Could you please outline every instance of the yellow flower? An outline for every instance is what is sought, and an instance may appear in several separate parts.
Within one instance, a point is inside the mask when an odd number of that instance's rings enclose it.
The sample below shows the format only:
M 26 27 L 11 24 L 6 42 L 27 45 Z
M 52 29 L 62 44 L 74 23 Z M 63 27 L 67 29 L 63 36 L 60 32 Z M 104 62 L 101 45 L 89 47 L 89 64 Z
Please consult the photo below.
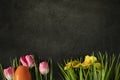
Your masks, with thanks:
M 72 67 L 75 68 L 79 68 L 81 64 L 79 61 L 76 60 L 72 62 Z
M 91 63 L 92 64 L 97 61 L 97 58 L 95 56 L 91 56 L 87 55 L 86 57 L 85 55 L 85 60 L 83 61 Z
M 89 67 L 91 64 L 89 62 L 85 61 L 81 64 L 84 69 L 90 68 Z
M 68 62 L 64 68 L 64 70 L 67 70 L 72 67 L 75 68 L 79 68 L 81 64 L 79 61 L 76 60 Z
M 83 63 L 82 62 L 82 67 L 85 69 L 90 68 L 88 67 L 97 61 L 97 58 L 95 56 L 91 56 L 87 55 L 86 57 L 85 55 L 85 59 Z
M 64 70 L 68 70 L 72 65 L 72 61 L 71 61 L 69 62 L 68 62 L 64 68 Z

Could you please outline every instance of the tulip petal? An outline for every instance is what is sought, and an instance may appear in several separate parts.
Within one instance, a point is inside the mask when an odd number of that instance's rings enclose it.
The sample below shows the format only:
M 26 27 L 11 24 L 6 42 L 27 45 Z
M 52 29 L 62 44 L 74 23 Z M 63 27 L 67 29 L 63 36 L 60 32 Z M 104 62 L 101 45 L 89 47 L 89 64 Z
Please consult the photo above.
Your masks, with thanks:
M 22 65 L 28 67 L 28 64 L 26 59 L 25 56 L 21 56 L 23 57 L 20 57 L 20 62 L 21 60 Z
M 28 67 L 32 68 L 35 64 L 34 59 L 33 61 L 33 56 L 31 55 L 26 55 L 25 58 L 28 64 Z
M 47 62 L 45 61 L 44 61 L 40 63 L 39 66 L 39 70 L 42 75 L 47 75 L 49 71 L 49 66 Z
M 9 68 L 4 69 L 4 76 L 5 76 L 7 80 L 12 80 L 13 79 L 14 69 L 11 67 L 7 67 Z

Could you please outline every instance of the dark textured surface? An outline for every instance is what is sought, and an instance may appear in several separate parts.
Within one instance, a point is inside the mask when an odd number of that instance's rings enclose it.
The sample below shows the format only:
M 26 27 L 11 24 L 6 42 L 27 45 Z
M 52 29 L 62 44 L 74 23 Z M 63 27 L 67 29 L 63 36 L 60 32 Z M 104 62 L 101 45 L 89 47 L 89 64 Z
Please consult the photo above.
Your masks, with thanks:
M 97 52 L 98 51 L 102 51 L 102 52 L 106 51 L 110 53 L 114 53 L 112 52 L 119 53 L 120 51 L 120 31 L 120 1 L 118 0 L 0 0 L 0 55 L 1 53 L 0 59 L 0 63 L 4 64 L 6 66 L 10 65 L 8 61 L 10 56 L 14 57 L 15 56 L 20 56 L 30 52 L 43 57 L 48 58 L 46 57 L 51 56 L 57 61 L 61 61 L 63 57 L 64 58 L 73 57 L 78 57 L 87 53 L 91 53 L 93 51 Z

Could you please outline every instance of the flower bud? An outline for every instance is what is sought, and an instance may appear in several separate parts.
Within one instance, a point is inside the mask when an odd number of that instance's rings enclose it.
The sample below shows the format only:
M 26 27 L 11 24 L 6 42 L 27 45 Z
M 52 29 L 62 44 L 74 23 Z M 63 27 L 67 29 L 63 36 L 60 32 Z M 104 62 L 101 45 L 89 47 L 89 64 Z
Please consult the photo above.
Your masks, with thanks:
M 28 55 L 20 57 L 20 61 L 22 64 L 22 65 L 30 68 L 34 67 L 35 63 L 32 55 Z
M 47 75 L 49 71 L 49 66 L 47 62 L 45 61 L 44 61 L 40 63 L 39 66 L 39 70 L 42 75 Z
M 4 69 L 4 76 L 5 76 L 7 80 L 13 80 L 14 70 L 12 67 L 7 67 L 9 68 Z

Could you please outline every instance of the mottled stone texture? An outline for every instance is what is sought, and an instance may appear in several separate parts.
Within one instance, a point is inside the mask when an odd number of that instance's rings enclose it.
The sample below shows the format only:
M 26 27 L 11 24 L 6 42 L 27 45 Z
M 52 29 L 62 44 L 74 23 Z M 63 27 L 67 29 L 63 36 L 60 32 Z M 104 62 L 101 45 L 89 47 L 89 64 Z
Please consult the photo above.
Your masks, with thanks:
M 8 61 L 10 56 L 14 57 L 15 56 L 20 56 L 29 53 L 29 52 L 42 57 L 46 58 L 49 56 L 53 57 L 55 62 L 60 61 L 64 58 L 77 57 L 84 55 L 93 51 L 97 52 L 98 51 L 102 51 L 102 52 L 106 51 L 110 53 L 114 53 L 112 52 L 119 53 L 120 51 L 120 1 L 118 0 L 0 0 L 0 52 L 1 56 L 0 59 L 0 63 L 1 63 L 5 65 L 9 65 Z

